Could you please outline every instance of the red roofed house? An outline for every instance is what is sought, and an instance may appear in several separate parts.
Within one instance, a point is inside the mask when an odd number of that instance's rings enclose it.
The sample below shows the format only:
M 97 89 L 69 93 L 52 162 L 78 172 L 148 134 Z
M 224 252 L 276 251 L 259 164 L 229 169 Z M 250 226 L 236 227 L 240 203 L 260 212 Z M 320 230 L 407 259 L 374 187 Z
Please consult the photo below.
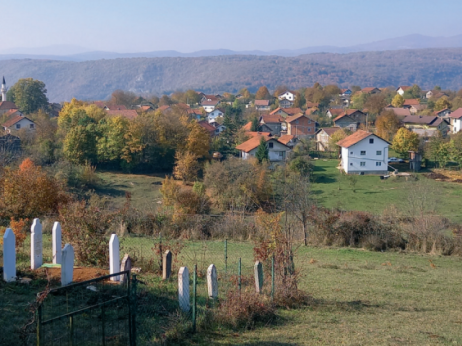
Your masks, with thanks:
M 332 134 L 341 129 L 340 127 L 325 127 L 327 128 L 322 128 L 317 131 L 316 134 L 316 142 L 317 150 L 320 151 L 329 151 L 332 149 L 330 148 L 329 147 L 329 141 L 332 135 Z
M 206 130 L 210 135 L 211 136 L 213 136 L 218 133 L 215 131 L 217 130 L 214 126 L 208 123 L 207 121 L 203 120 L 204 121 L 199 121 L 198 124 Z
M 361 125 L 365 126 L 367 119 L 367 114 L 359 110 L 355 109 L 347 109 L 333 120 L 335 127 L 339 127 L 346 128 L 350 129 L 352 131 L 356 131 Z
M 11 133 L 11 132 L 23 129 L 31 130 L 35 130 L 35 123 L 31 120 L 28 118 L 23 116 L 18 112 L 12 112 L 12 113 L 6 122 L 2 124 L 2 126 L 6 132 Z
M 381 92 L 381 90 L 377 88 L 373 87 L 366 87 L 361 90 L 362 93 L 369 94 L 376 94 Z
M 237 146 L 236 149 L 240 151 L 240 157 L 243 159 L 247 159 L 251 157 L 255 157 L 256 152 L 262 138 L 264 138 L 267 144 L 269 154 L 269 158 L 270 162 L 278 162 L 285 161 L 287 155 L 291 150 L 287 145 L 275 138 L 268 136 L 257 135 L 253 137 L 245 142 Z M 282 140 L 286 142 L 286 137 Z
M 277 114 L 282 116 L 283 117 L 291 116 L 299 114 L 304 112 L 300 109 L 302 108 L 283 108 L 279 107 L 271 112 L 270 111 L 270 115 L 274 115 Z
M 359 130 L 347 137 L 337 143 L 341 148 L 341 160 L 342 169 L 348 174 L 379 174 L 383 175 L 388 173 L 388 148 L 390 143 L 386 141 L 374 134 L 363 130 Z
M 107 110 L 106 113 L 110 116 L 121 116 L 131 120 L 135 119 L 138 115 L 136 111 L 137 110 L 130 110 L 124 109 L 126 110 Z
M 420 104 L 420 100 L 418 99 L 405 99 L 403 104 L 402 108 L 411 108 L 411 106 L 419 105 Z
M 450 121 L 450 128 L 451 126 L 452 133 L 456 133 L 462 130 L 462 108 L 458 108 L 458 109 L 448 115 L 448 117 Z
M 427 116 L 411 115 L 405 117 L 402 121 L 405 127 L 415 132 L 420 134 L 424 131 L 414 131 L 415 130 L 427 130 L 433 132 L 437 130 L 440 131 L 443 136 L 446 136 L 449 130 L 449 122 L 445 119 L 435 116 Z
M 277 114 L 265 114 L 267 115 L 262 115 L 260 118 L 260 125 L 262 130 L 265 131 L 269 132 L 274 136 L 280 136 L 281 132 L 282 131 L 286 131 L 287 129 L 286 123 L 284 118 L 281 116 Z
M 269 111 L 270 109 L 270 101 L 268 100 L 255 100 L 254 106 L 255 104 L 255 109 L 258 111 Z
M 18 110 L 18 108 L 13 102 L 7 101 L 4 101 L 0 102 L 0 115 L 2 115 L 7 112 L 13 109 Z
M 344 109 L 342 108 L 331 108 L 326 111 L 326 116 L 330 118 L 335 118 L 340 115 L 344 113 Z
M 317 128 L 317 122 L 311 119 L 306 115 L 302 113 L 293 116 L 289 116 L 285 118 L 287 130 L 285 134 L 290 135 L 297 137 L 307 137 L 311 138 L 315 135 Z
M 210 101 L 206 100 L 202 102 L 201 101 L 201 106 L 203 107 L 206 112 L 210 112 L 214 110 L 218 104 L 220 102 L 217 100 L 212 100 Z
M 444 117 L 448 116 L 451 112 L 451 110 L 447 108 L 444 109 L 439 111 L 435 111 L 434 114 L 439 117 Z

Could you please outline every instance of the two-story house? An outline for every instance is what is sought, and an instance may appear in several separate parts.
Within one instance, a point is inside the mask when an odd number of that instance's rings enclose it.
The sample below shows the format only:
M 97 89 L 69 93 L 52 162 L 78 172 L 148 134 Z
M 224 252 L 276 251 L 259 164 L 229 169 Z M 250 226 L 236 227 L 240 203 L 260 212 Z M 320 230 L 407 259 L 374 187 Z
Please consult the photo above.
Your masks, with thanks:
M 254 104 L 257 111 L 269 111 L 270 109 L 270 101 L 268 100 L 255 100 Z
M 207 114 L 207 118 L 209 122 L 210 123 L 215 122 L 218 117 L 224 117 L 224 110 L 219 108 L 217 108 L 212 111 L 208 113 Z
M 462 127 L 462 108 L 458 108 L 458 109 L 448 115 L 448 120 L 449 118 L 450 124 L 451 132 L 454 133 L 461 131 Z
M 285 118 L 286 126 L 287 129 L 286 132 L 281 132 L 284 134 L 292 135 L 298 138 L 301 137 L 313 138 L 316 132 L 317 128 L 317 122 L 313 120 L 303 113 L 298 114 L 293 116 L 289 116 Z
M 405 127 L 420 135 L 425 133 L 428 134 L 436 131 L 440 131 L 443 136 L 446 136 L 449 131 L 449 123 L 446 119 L 435 116 L 427 116 L 411 115 L 403 118 L 402 122 Z
M 390 143 L 372 133 L 362 130 L 358 130 L 353 134 L 336 143 L 341 147 L 341 165 L 346 174 L 387 174 L 388 170 L 388 150 Z
M 237 146 L 236 149 L 240 151 L 240 157 L 243 159 L 247 159 L 251 157 L 255 157 L 257 149 L 260 144 L 262 137 L 265 141 L 268 149 L 269 157 L 270 162 L 278 162 L 285 161 L 288 154 L 291 150 L 288 146 L 277 139 L 270 136 L 257 135 L 253 137 L 245 142 Z
M 265 114 L 267 115 L 262 115 L 260 118 L 260 130 L 271 133 L 271 135 L 275 136 L 279 136 L 281 135 L 281 131 L 287 131 L 287 125 L 284 119 L 281 115 L 277 114 Z
M 399 86 L 396 91 L 396 92 L 402 96 L 404 95 L 405 91 L 409 90 L 413 87 L 409 86 Z
M 367 121 L 367 114 L 359 110 L 355 109 L 347 109 L 333 120 L 335 127 L 347 128 L 352 131 L 356 131 L 361 125 L 365 126 Z

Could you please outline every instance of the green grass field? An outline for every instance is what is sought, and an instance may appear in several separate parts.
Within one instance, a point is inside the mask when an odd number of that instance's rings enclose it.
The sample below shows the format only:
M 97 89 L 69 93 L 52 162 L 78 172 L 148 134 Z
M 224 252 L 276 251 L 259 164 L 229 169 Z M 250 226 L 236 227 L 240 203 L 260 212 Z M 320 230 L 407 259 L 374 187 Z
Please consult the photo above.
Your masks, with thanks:
M 291 310 L 279 309 L 276 320 L 269 324 L 260 324 L 256 329 L 247 331 L 219 328 L 187 336 L 181 343 L 185 345 L 414 345 L 462 345 L 462 296 L 459 291 L 462 280 L 462 259 L 457 257 L 443 257 L 391 252 L 372 252 L 355 249 L 312 248 L 299 247 L 295 254 L 296 267 L 301 273 L 299 288 L 309 293 L 313 300 L 308 306 Z M 185 247 L 180 254 L 172 279 L 167 282 L 162 282 L 157 274 L 143 272 L 137 277 L 144 283 L 139 285 L 140 299 L 138 303 L 139 345 L 160 344 L 160 338 L 152 335 L 164 333 L 170 320 L 168 314 L 177 308 L 176 274 L 179 266 L 186 265 L 191 268 L 196 262 L 201 272 L 211 263 L 216 264 L 219 276 L 219 295 L 224 297 L 226 284 L 223 278 L 224 264 L 224 241 L 196 242 L 184 241 Z M 27 303 L 33 300 L 35 293 L 43 289 L 46 282 L 42 277 L 27 287 L 0 283 L 1 320 L 8 325 L 11 333 L 25 321 L 27 316 Z M 250 274 L 253 263 L 253 243 L 228 242 L 228 272 L 235 275 L 237 259 L 241 256 L 244 274 Z M 125 251 L 140 256 L 155 263 L 156 257 L 152 249 L 157 239 L 141 237 L 137 238 L 123 238 L 121 256 Z M 198 293 L 201 304 L 205 304 L 206 284 L 202 275 L 199 280 Z M 46 236 L 44 244 L 46 260 L 50 260 L 50 237 Z M 24 270 L 28 265 L 28 256 L 21 256 L 18 267 Z
M 312 192 L 317 202 L 323 206 L 330 208 L 339 208 L 345 210 L 354 210 L 367 211 L 373 213 L 381 213 L 387 208 L 394 205 L 399 210 L 406 210 L 407 204 L 409 182 L 403 177 L 397 178 L 391 177 L 386 180 L 380 180 L 379 176 L 357 176 L 357 181 L 354 193 L 352 185 L 350 187 L 347 177 L 341 175 L 337 168 L 338 160 L 316 160 L 314 168 L 314 182 L 312 186 Z M 458 222 L 462 222 L 462 214 L 458 209 L 459 202 L 462 195 L 462 186 L 461 184 L 429 180 L 430 184 L 435 186 L 439 194 L 433 197 L 438 200 L 437 213 L 448 218 L 453 221 Z M 427 179 L 420 174 L 419 175 L 421 179 Z

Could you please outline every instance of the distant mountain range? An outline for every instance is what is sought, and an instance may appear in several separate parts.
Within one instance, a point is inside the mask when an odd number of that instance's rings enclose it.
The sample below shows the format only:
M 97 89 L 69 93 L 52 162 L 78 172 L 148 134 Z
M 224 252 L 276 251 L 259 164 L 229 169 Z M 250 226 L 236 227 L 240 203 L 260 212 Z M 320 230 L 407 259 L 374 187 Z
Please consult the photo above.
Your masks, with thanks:
M 50 100 L 54 102 L 67 101 L 74 97 L 79 99 L 88 100 L 107 99 L 115 89 L 129 90 L 141 95 L 169 93 L 179 90 L 196 89 L 207 93 L 236 92 L 245 86 L 254 93 L 262 84 L 273 90 L 280 84 L 294 89 L 311 86 L 317 81 L 323 85 L 336 84 L 342 87 L 351 87 L 352 85 L 381 87 L 418 84 L 425 89 L 430 89 L 436 85 L 457 90 L 462 87 L 462 48 L 441 48 L 439 49 L 419 49 L 367 52 L 358 52 L 345 54 L 325 53 L 307 54 L 294 57 L 240 55 L 205 57 L 186 57 L 128 58 L 76 62 L 41 59 L 13 59 L 0 61 L 0 76 L 4 74 L 8 86 L 13 85 L 18 79 L 30 77 L 45 82 Z
M 438 48 L 457 48 L 462 47 L 462 35 L 447 37 L 433 37 L 416 34 L 415 34 L 363 44 L 345 47 L 327 46 L 316 46 L 293 50 L 283 49 L 268 51 L 253 50 L 251 51 L 235 51 L 226 49 L 206 50 L 202 50 L 190 53 L 182 53 L 174 50 L 164 51 L 141 52 L 129 53 L 121 53 L 101 51 L 89 51 L 83 47 L 71 45 L 55 45 L 47 47 L 31 48 L 19 48 L 4 50 L 0 50 L 0 60 L 17 59 L 43 59 L 69 61 L 74 61 L 78 62 L 92 60 L 124 58 L 143 58 L 166 57 L 198 57 L 240 55 L 273 56 L 294 57 L 306 54 L 319 53 L 332 53 L 345 54 L 355 52 L 378 51 L 413 49 Z

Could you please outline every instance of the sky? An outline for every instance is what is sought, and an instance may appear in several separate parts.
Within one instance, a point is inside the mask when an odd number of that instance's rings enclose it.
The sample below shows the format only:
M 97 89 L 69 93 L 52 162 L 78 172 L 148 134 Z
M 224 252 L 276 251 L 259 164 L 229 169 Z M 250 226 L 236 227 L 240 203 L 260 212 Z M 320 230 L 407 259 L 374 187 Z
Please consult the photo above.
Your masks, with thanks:
M 76 45 L 88 50 L 98 50 L 125 53 L 164 50 L 176 50 L 182 52 L 191 52 L 204 49 L 260 50 L 293 49 L 324 45 L 347 46 L 418 33 L 430 36 L 452 36 L 462 34 L 460 15 L 462 11 L 462 0 L 389 0 L 385 1 L 369 0 L 291 0 L 287 1 L 265 0 L 171 0 L 167 1 L 151 0 L 2 0 L 0 6 L 2 33 L 0 52 L 17 47 L 41 47 L 53 45 Z

